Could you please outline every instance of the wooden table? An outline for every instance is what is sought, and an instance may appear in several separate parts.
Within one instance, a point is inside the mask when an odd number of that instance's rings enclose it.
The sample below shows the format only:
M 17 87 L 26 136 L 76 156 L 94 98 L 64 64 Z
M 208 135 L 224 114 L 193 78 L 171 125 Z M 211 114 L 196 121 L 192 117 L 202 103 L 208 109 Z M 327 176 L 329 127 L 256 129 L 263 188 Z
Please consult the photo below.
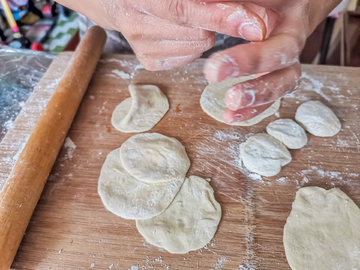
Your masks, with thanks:
M 290 269 L 287 263 L 282 242 L 283 228 L 297 189 L 303 186 L 317 185 L 325 188 L 338 187 L 349 195 L 356 203 L 360 205 L 360 118 L 359 114 L 360 96 L 360 69 L 323 66 L 303 66 L 304 78 L 299 90 L 289 97 L 284 98 L 279 113 L 252 127 L 233 127 L 217 122 L 202 111 L 199 104 L 200 94 L 207 84 L 202 74 L 203 59 L 185 67 L 174 71 L 149 72 L 141 68 L 133 56 L 105 55 L 100 62 L 68 135 L 70 139 L 59 155 L 23 240 L 13 264 L 14 269 L 202 269 L 280 269 Z M 129 96 L 127 86 L 131 83 L 155 84 L 160 87 L 169 99 L 171 109 L 151 132 L 158 132 L 178 139 L 185 145 L 192 164 L 188 174 L 212 179 L 210 183 L 214 188 L 216 198 L 222 206 L 223 216 L 215 238 L 203 249 L 184 255 L 173 255 L 147 243 L 136 230 L 135 222 L 117 217 L 105 209 L 97 193 L 97 183 L 101 167 L 108 153 L 118 147 L 132 135 L 115 131 L 110 122 L 111 115 L 116 105 Z M 248 171 L 238 163 L 238 145 L 252 134 L 264 132 L 267 123 L 279 118 L 294 118 L 296 108 L 303 102 L 310 99 L 319 99 L 332 108 L 339 117 L 343 128 L 337 136 L 329 138 L 321 138 L 310 135 L 308 145 L 301 149 L 291 151 L 293 161 L 274 177 L 261 177 Z M 72 53 L 64 53 L 57 57 L 8 133 L 0 145 L 0 190 L 40 114 L 61 76 Z

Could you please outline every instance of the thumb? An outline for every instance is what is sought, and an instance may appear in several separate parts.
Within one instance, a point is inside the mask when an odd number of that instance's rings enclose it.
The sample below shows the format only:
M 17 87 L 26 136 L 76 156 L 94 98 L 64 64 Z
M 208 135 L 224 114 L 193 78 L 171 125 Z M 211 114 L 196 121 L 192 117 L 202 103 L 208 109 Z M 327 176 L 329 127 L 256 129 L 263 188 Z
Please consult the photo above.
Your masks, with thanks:
M 157 5 L 151 1 L 143 0 L 143 7 L 151 14 L 179 25 L 203 29 L 245 39 L 251 41 L 262 41 L 266 36 L 266 27 L 264 21 L 257 14 L 247 7 L 239 3 L 230 2 L 220 3 L 215 3 L 195 2 L 191 0 L 168 0 L 165 5 L 163 1 L 157 1 Z

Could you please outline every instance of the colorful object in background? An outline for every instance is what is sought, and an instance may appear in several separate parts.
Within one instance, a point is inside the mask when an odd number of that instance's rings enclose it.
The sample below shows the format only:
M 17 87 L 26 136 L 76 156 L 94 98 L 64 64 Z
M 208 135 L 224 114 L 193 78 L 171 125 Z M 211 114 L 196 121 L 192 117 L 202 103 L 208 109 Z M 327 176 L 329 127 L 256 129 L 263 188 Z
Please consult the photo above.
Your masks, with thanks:
M 19 29 L 16 23 L 11 11 L 7 2 L 7 0 L 0 0 L 3 9 L 5 13 L 6 18 L 11 28 L 14 33 L 14 38 L 20 38 L 21 36 Z

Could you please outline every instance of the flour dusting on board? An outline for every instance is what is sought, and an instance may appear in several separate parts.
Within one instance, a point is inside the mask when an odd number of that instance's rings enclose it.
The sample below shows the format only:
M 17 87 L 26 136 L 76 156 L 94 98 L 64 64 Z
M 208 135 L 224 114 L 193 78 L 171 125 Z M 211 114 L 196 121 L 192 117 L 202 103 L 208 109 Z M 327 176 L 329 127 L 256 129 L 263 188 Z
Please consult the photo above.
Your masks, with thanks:
M 326 88 L 322 82 L 312 77 L 305 72 L 302 72 L 302 78 L 299 90 L 314 91 L 328 101 L 332 99 L 322 91 L 324 90 L 322 89 Z M 291 93 L 286 95 L 285 98 L 295 98 L 304 101 L 309 99 L 305 96 L 298 93 L 301 91 L 295 91 Z
M 112 70 L 112 73 L 118 76 L 123 79 L 129 79 L 131 78 L 131 74 L 127 73 L 126 72 L 115 69 L 116 70 Z
M 72 140 L 71 141 L 70 137 L 67 137 L 65 140 L 64 144 L 63 145 L 66 150 L 66 158 L 67 158 L 71 159 L 73 156 L 73 154 L 75 150 L 76 146 Z
M 228 261 L 226 257 L 222 257 L 220 258 L 219 258 L 217 263 L 215 267 L 215 270 L 219 270 L 223 269 L 223 268 L 225 264 L 225 262 L 226 262 Z

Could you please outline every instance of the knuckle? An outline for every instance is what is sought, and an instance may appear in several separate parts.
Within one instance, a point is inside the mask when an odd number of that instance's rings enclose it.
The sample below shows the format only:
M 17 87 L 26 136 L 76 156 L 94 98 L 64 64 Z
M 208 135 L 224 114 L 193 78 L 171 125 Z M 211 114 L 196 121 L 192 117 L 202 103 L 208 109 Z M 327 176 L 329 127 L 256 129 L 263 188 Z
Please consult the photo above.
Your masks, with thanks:
M 169 2 L 168 9 L 170 17 L 171 18 L 179 24 L 182 25 L 187 25 L 188 23 L 188 14 L 184 0 L 170 0 Z

